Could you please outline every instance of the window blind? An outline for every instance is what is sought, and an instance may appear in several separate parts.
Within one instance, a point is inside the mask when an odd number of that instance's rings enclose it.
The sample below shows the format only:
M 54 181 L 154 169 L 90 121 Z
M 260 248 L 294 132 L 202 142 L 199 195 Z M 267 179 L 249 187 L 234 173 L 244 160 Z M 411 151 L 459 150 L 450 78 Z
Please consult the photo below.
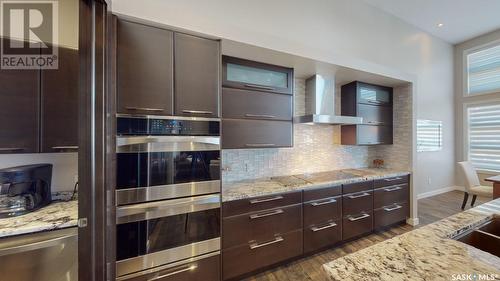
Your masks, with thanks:
M 500 171 L 500 102 L 487 105 L 468 107 L 468 151 L 469 159 L 477 169 L 496 171 Z
M 424 120 L 417 120 L 417 152 L 432 151 L 438 151 L 442 149 L 442 121 Z
M 468 92 L 469 95 L 474 95 L 484 93 L 496 92 L 496 91 L 500 92 L 500 43 L 499 45 L 468 54 L 467 57 L 467 70 Z

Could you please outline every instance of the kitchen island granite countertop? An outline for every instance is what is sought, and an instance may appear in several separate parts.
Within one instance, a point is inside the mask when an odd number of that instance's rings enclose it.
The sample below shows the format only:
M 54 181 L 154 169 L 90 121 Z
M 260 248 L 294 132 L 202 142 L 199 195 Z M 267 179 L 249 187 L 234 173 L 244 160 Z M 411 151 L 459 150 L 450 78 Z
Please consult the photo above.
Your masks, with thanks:
M 344 184 L 390 177 L 404 176 L 410 174 L 410 171 L 375 168 L 358 168 L 356 169 L 347 169 L 296 175 L 265 178 L 223 183 L 222 188 L 222 201 L 224 202 L 260 196 L 272 195 L 272 194 L 312 188 L 317 188 L 328 187 L 333 185 Z
M 494 215 L 500 215 L 500 198 L 476 207 L 406 233 L 337 259 L 322 265 L 330 280 L 454 280 L 466 280 L 464 279 L 456 279 L 459 274 L 482 274 L 487 275 L 491 278 L 496 276 L 496 279 L 476 279 L 480 280 L 498 280 L 500 276 L 500 258 L 450 238 L 484 222 Z
M 53 195 L 53 199 L 59 199 L 59 200 L 54 201 L 49 205 L 38 210 L 20 216 L 0 219 L 0 239 L 16 235 L 26 234 L 44 231 L 73 227 L 77 225 L 78 215 L 78 200 L 60 200 L 63 198 L 58 194 Z

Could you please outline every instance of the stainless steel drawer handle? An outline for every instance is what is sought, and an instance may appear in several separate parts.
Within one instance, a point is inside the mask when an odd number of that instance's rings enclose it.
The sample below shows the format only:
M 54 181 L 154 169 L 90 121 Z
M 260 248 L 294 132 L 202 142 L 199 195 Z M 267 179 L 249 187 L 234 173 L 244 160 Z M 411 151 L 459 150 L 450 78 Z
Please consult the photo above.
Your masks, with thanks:
M 395 187 L 389 188 L 385 188 L 384 191 L 389 192 L 400 190 L 403 188 L 401 186 L 397 186 Z
M 250 249 L 252 250 L 260 248 L 266 246 L 270 245 L 284 241 L 284 238 L 280 236 L 276 236 L 274 240 L 266 242 L 260 243 L 254 243 L 250 244 Z
M 266 217 L 281 214 L 285 212 L 281 209 L 276 209 L 278 210 L 271 211 L 271 212 L 255 214 L 249 216 L 251 220 L 252 219 L 255 219 L 262 218 Z
M 54 146 L 51 148 L 57 150 L 70 149 L 77 149 L 80 147 L 76 146 Z
M 280 195 L 278 195 L 278 196 L 266 198 L 257 199 L 249 200 L 250 204 L 255 204 L 267 202 L 279 200 L 283 199 L 284 197 Z
M 401 180 L 404 178 L 398 177 L 394 178 L 385 179 L 383 180 L 389 182 Z
M 132 110 L 136 111 L 137 110 L 145 111 L 160 112 L 165 110 L 158 108 L 154 108 L 138 107 L 126 107 L 127 110 Z
M 368 121 L 367 124 L 375 124 L 380 125 L 385 124 L 385 122 L 375 121 Z
M 275 144 L 271 143 L 259 143 L 261 144 L 253 143 L 247 143 L 249 144 L 245 144 L 245 146 L 250 147 L 264 147 L 275 146 Z
M 213 114 L 213 112 L 211 111 L 207 111 L 191 110 L 182 110 L 183 113 L 199 114 Z
M 365 101 L 371 104 L 377 104 L 378 105 L 386 103 L 381 101 L 366 100 Z
M 393 206 L 395 207 L 384 207 L 383 209 L 388 212 L 400 209 L 404 206 L 398 205 Z
M 175 271 L 161 275 L 155 277 L 150 279 L 147 279 L 147 281 L 153 281 L 161 279 L 167 277 L 182 273 L 184 272 L 191 271 L 195 270 L 197 267 L 197 265 L 191 265 L 186 267 L 185 267 Z
M 19 148 L 16 147 L 12 148 L 0 148 L 0 152 L 16 151 L 22 151 L 26 149 L 24 148 Z
M 337 226 L 338 225 L 334 222 L 332 222 L 324 226 L 318 227 L 315 226 L 310 228 L 313 232 L 316 232 L 327 229 Z
M 335 203 L 338 201 L 334 199 L 329 199 L 331 200 L 328 200 L 320 202 L 314 202 L 309 205 L 313 206 L 319 206 L 329 204 Z
M 372 195 L 371 194 L 367 192 L 364 193 L 356 195 L 349 195 L 348 198 L 353 199 L 364 197 Z
M 348 217 L 349 221 L 355 221 L 360 220 L 371 216 L 368 214 L 363 214 L 363 215 L 356 217 L 349 217 L 349 219 Z
M 259 89 L 270 90 L 274 90 L 274 88 L 273 87 L 265 86 L 258 85 L 252 84 L 244 84 L 245 87 Z
M 257 114 L 245 114 L 246 117 L 261 118 L 267 118 L 272 119 L 278 117 L 273 115 Z

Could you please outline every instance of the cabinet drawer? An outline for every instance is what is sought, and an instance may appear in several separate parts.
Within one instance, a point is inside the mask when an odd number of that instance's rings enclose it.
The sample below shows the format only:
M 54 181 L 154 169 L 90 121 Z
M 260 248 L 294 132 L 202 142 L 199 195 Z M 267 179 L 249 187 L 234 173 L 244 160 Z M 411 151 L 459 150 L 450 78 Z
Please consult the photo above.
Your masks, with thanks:
M 383 227 L 399 222 L 406 220 L 408 213 L 409 209 L 408 207 L 408 203 L 398 203 L 386 206 L 375 210 L 374 213 L 375 218 L 374 219 L 374 227 L 379 228 Z
M 220 255 L 219 254 L 190 262 L 159 267 L 157 272 L 139 275 L 140 273 L 117 278 L 118 281 L 148 281 L 152 280 L 159 281 L 195 281 L 216 280 L 220 280 Z
M 314 251 L 336 243 L 342 240 L 342 223 L 341 219 L 337 220 L 333 220 L 324 222 L 309 226 L 304 228 L 304 251 L 305 253 Z
M 282 235 L 278 235 L 270 240 L 263 241 L 259 241 L 223 250 L 223 279 L 225 280 L 236 277 L 279 262 L 301 255 L 303 250 L 303 240 L 302 229 L 287 233 Z
M 302 228 L 302 204 L 298 204 L 292 206 L 262 211 L 226 218 L 223 221 L 223 248 L 227 248 L 241 244 L 245 244 L 252 240 L 259 241 L 272 239 L 275 234 L 285 233 L 293 230 Z
M 325 188 L 321 188 L 311 189 L 304 190 L 304 202 L 305 202 L 327 198 L 336 196 L 342 194 L 342 186 L 340 185 L 336 185 L 338 186 L 333 186 Z
M 379 188 L 374 191 L 374 209 L 380 208 L 384 206 L 389 205 L 394 203 L 407 202 L 409 197 L 408 188 L 408 184 L 399 184 L 401 185 L 396 185 Z
M 359 182 L 347 184 L 343 184 L 342 187 L 342 193 L 345 194 L 358 192 L 363 191 L 372 190 L 373 188 L 373 181 L 362 181 L 364 182 Z
M 406 185 L 409 181 L 409 176 L 407 175 L 403 176 L 400 176 L 387 178 L 375 180 L 374 183 L 374 187 L 376 188 L 389 186 L 401 184 L 406 183 Z
M 343 218 L 342 233 L 342 239 L 345 240 L 373 231 L 373 211 L 367 211 L 365 212 L 361 212 L 357 214 L 347 216 Z
M 293 96 L 253 91 L 228 88 L 223 88 L 223 97 L 222 101 L 223 115 L 224 118 L 238 118 L 255 119 L 278 120 L 292 120 L 292 102 Z
M 369 211 L 373 209 L 373 191 L 363 191 L 361 192 L 343 195 L 343 216 L 357 214 L 363 211 Z
M 223 202 L 223 217 L 226 217 L 264 210 L 287 206 L 287 205 L 291 205 L 298 204 L 302 202 L 302 191 L 294 191 L 296 192 L 283 193 L 270 195 L 237 200 L 233 201 Z
M 278 121 L 248 120 L 225 119 L 222 122 L 222 148 L 225 149 L 248 148 L 262 148 L 285 147 L 292 147 L 293 131 L 293 123 L 289 121 Z
M 327 221 L 329 220 L 341 218 L 342 214 L 342 196 L 333 197 L 304 203 L 304 226 L 307 227 L 311 225 Z
M 392 126 L 388 126 L 366 125 L 357 125 L 357 144 L 362 145 L 366 145 L 389 144 L 393 144 L 393 130 Z

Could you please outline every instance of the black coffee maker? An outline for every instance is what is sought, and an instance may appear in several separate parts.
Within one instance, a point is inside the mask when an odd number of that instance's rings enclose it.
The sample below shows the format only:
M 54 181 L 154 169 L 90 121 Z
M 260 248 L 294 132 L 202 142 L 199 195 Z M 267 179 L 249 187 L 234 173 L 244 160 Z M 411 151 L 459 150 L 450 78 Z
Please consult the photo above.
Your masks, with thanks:
M 0 218 L 18 216 L 38 209 L 51 203 L 51 188 L 52 164 L 35 164 L 29 165 L 0 169 Z

